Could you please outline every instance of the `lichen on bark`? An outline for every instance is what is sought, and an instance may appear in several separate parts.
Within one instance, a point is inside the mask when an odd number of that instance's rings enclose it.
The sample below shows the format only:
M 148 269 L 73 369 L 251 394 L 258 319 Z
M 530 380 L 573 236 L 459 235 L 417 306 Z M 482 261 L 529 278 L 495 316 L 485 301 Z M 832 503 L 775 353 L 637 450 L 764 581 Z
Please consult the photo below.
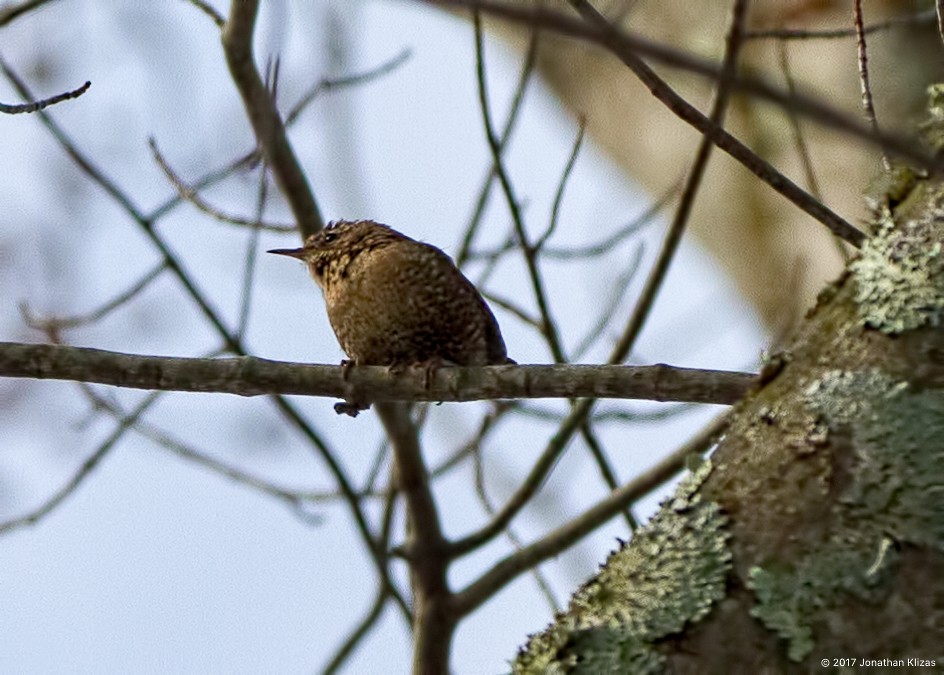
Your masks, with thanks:
M 873 236 L 846 272 L 824 292 L 756 388 L 732 412 L 727 432 L 711 457 L 711 470 L 690 493 L 709 510 L 702 539 L 686 530 L 700 526 L 698 509 L 690 509 L 683 524 L 670 522 L 678 515 L 668 507 L 609 560 L 597 577 L 579 590 L 555 624 L 531 640 L 514 665 L 518 673 L 639 672 L 770 672 L 803 673 L 819 668 L 822 660 L 847 655 L 868 658 L 917 657 L 944 662 L 944 498 L 944 179 L 917 171 L 899 171 L 893 187 L 873 202 Z M 922 130 L 933 149 L 944 149 L 944 88 L 933 89 L 931 117 Z M 723 576 L 692 577 L 696 588 L 708 577 L 710 590 L 688 601 L 681 571 L 728 570 Z M 686 533 L 663 541 L 660 532 Z M 687 549 L 689 544 L 703 546 L 702 554 Z
M 567 610 L 545 631 L 532 637 L 519 654 L 513 668 L 515 674 L 631 672 L 637 673 L 660 672 L 663 658 L 652 647 L 653 641 L 679 631 L 688 623 L 700 620 L 723 595 L 731 555 L 727 543 L 726 521 L 717 504 L 703 498 L 697 490 L 712 469 L 707 460 L 682 481 L 673 495 L 647 525 L 637 531 L 630 545 L 624 545 L 610 556 L 597 575 L 575 593 Z
M 944 395 L 939 391 L 916 391 L 905 382 L 897 382 L 874 370 L 858 373 L 829 370 L 810 383 L 803 392 L 810 410 L 822 418 L 829 429 L 848 436 L 853 451 L 842 482 L 831 538 L 789 565 L 751 568 L 749 584 L 757 599 L 751 613 L 787 642 L 788 657 L 797 662 L 806 657 L 815 647 L 814 625 L 828 624 L 842 592 L 870 603 L 881 602 L 890 591 L 889 576 L 894 572 L 900 548 L 905 545 L 930 546 L 944 551 Z

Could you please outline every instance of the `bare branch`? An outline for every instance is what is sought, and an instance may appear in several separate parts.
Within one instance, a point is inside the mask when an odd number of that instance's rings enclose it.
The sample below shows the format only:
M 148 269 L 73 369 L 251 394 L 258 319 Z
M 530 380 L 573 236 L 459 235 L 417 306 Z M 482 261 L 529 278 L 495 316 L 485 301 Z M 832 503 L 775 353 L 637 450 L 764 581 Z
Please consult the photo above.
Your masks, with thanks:
M 245 218 L 225 213 L 211 205 L 199 195 L 198 188 L 188 184 L 173 170 L 159 149 L 155 138 L 149 138 L 148 142 L 156 163 L 177 191 L 180 198 L 189 203 L 204 213 L 221 222 L 233 225 L 281 233 L 292 233 L 297 231 L 297 227 L 293 224 L 267 223 L 254 218 Z
M 4 6 L 0 11 L 0 27 L 4 26 L 23 15 L 50 3 L 54 0 L 24 0 L 22 3 Z
M 548 239 L 552 236 L 558 225 L 560 212 L 566 187 L 573 170 L 583 142 L 586 126 L 586 120 L 582 118 L 579 122 L 578 133 L 573 144 L 572 149 L 560 178 L 553 202 L 550 221 L 547 229 L 538 239 L 534 246 L 535 251 L 543 252 L 543 248 Z
M 83 94 L 91 87 L 91 81 L 86 81 L 81 87 L 52 97 L 22 104 L 8 104 L 0 103 L 0 113 L 12 114 L 29 113 L 36 112 L 45 108 L 63 101 L 77 98 Z
M 145 289 L 167 269 L 166 263 L 160 262 L 127 289 L 119 294 L 96 309 L 84 314 L 61 317 L 40 317 L 33 314 L 25 304 L 21 305 L 21 313 L 26 324 L 30 327 L 53 335 L 64 329 L 74 328 L 94 323 L 101 320 L 142 293 Z
M 340 670 L 359 644 L 376 626 L 389 599 L 389 595 L 386 588 L 380 588 L 363 619 L 359 621 L 348 637 L 337 650 L 322 671 L 322 675 L 333 675 Z
M 867 49 L 862 8 L 862 0 L 854 0 L 853 7 L 853 17 L 856 34 L 857 60 L 863 106 L 867 120 L 877 135 L 880 131 L 873 101 L 868 65 Z M 892 167 L 887 156 L 883 151 L 882 158 L 882 164 L 886 171 Z
M 840 28 L 815 30 L 805 29 L 780 29 L 747 31 L 745 35 L 746 40 L 766 39 L 791 40 L 832 39 L 850 37 L 855 37 L 857 33 L 855 29 Z M 901 26 L 909 26 L 929 24 L 935 22 L 935 10 L 927 10 L 890 18 L 864 27 L 863 34 L 869 34 Z
M 727 425 L 727 415 L 722 415 L 693 438 L 650 469 L 608 496 L 597 504 L 542 539 L 513 553 L 497 563 L 477 580 L 455 595 L 455 610 L 461 615 L 466 615 L 475 609 L 518 576 L 540 562 L 558 554 L 618 514 L 630 504 L 644 496 L 682 470 L 688 457 L 704 453 L 723 432 Z
M 656 297 L 668 272 L 688 222 L 691 212 L 714 146 L 710 138 L 705 135 L 700 143 L 671 225 L 665 235 L 662 245 L 624 332 L 615 346 L 610 361 L 621 362 L 630 354 L 655 302 Z M 732 11 L 723 64 L 709 120 L 714 127 L 722 128 L 731 92 L 731 84 L 736 72 L 737 58 L 743 43 L 743 29 L 746 17 L 747 0 L 735 0 Z M 606 22 L 604 18 L 585 0 L 570 0 L 572 5 L 592 23 Z M 627 65 L 638 67 L 643 65 L 639 60 Z
M 559 12 L 537 7 L 526 7 L 497 0 L 425 0 L 428 4 L 466 7 L 534 26 L 548 29 L 573 38 L 582 39 L 605 48 L 623 61 L 640 60 L 642 55 L 671 67 L 691 72 L 715 81 L 722 79 L 722 67 L 713 62 L 613 26 L 601 15 L 602 21 L 581 21 Z M 815 97 L 799 93 L 791 94 L 761 79 L 746 75 L 741 75 L 730 80 L 731 89 L 786 108 L 795 109 L 799 115 L 808 117 L 823 125 L 880 147 L 887 152 L 900 156 L 930 170 L 944 170 L 944 159 L 931 155 L 916 138 L 886 131 L 876 133 L 867 125 Z M 717 128 L 712 128 L 711 135 L 718 134 Z M 692 123 L 686 116 L 683 120 Z
M 252 39 L 259 6 L 258 0 L 232 0 L 229 17 L 222 31 L 222 43 L 231 75 L 243 100 L 248 118 L 252 125 L 261 148 L 267 159 L 280 190 L 287 200 L 303 235 L 307 236 L 324 228 L 324 221 L 309 185 L 308 181 L 287 138 L 284 126 L 273 99 L 261 78 L 253 58 Z
M 537 262 L 536 251 L 530 243 L 524 225 L 519 203 L 515 195 L 511 181 L 504 167 L 502 156 L 502 146 L 494 128 L 489 106 L 484 59 L 484 48 L 480 16 L 475 12 L 474 17 L 476 57 L 476 70 L 480 108 L 488 144 L 492 154 L 493 165 L 504 194 L 514 225 L 515 231 L 526 266 L 535 298 L 541 317 L 541 333 L 545 338 L 556 363 L 566 362 L 556 324 L 552 317 L 542 275 Z
M 641 243 L 634 250 L 626 268 L 613 283 L 613 287 L 609 294 L 610 296 L 605 305 L 601 307 L 597 321 L 589 326 L 585 335 L 574 349 L 574 359 L 580 359 L 591 348 L 596 341 L 601 339 L 606 334 L 605 330 L 612 320 L 630 285 L 639 270 L 645 248 Z
M 408 404 L 383 402 L 376 406 L 377 413 L 388 435 L 394 459 L 395 484 L 399 493 L 403 496 L 407 509 L 409 538 L 405 548 L 409 559 L 413 595 L 414 659 L 414 673 L 447 673 L 451 638 L 457 620 L 451 609 L 451 593 L 447 579 L 449 560 L 436 502 L 430 484 L 430 478 L 419 444 L 418 426 L 411 418 Z
M 536 64 L 539 39 L 539 31 L 533 30 L 530 35 L 528 46 L 515 90 L 501 134 L 500 145 L 502 153 L 509 143 L 511 138 L 521 110 L 528 84 L 531 80 Z M 479 192 L 475 205 L 457 254 L 456 262 L 460 267 L 470 256 L 474 238 L 483 215 L 497 174 L 495 163 L 492 161 Z
M 210 17 L 218 28 L 222 29 L 225 24 L 225 18 L 221 15 L 211 6 L 204 0 L 189 0 L 190 3 Z
M 34 524 L 52 511 L 78 489 L 78 488 L 123 436 L 126 430 L 132 426 L 136 421 L 151 405 L 155 395 L 147 397 L 125 418 L 120 423 L 104 442 L 90 455 L 83 461 L 79 468 L 65 484 L 38 507 L 19 517 L 0 523 L 0 534 L 22 527 Z
M 290 127 L 310 103 L 326 92 L 367 83 L 391 73 L 408 61 L 413 52 L 408 48 L 403 50 L 391 59 L 370 70 L 341 77 L 333 78 L 323 78 L 304 95 L 289 111 L 285 119 L 285 125 Z
M 427 386 L 425 368 L 397 374 L 382 366 L 360 366 L 351 369 L 345 377 L 341 367 L 272 361 L 251 356 L 223 359 L 211 359 L 143 356 L 70 346 L 0 342 L 0 376 L 81 381 L 139 389 L 225 393 L 249 396 L 272 394 L 321 396 L 360 401 L 464 401 L 506 398 L 612 398 L 723 404 L 732 404 L 741 398 L 755 381 L 755 375 L 739 372 L 678 368 L 662 364 L 647 366 L 551 365 L 464 367 L 444 367 L 434 371 Z
M 935 5 L 935 10 L 936 16 L 939 35 L 944 42 L 944 0 L 936 0 Z

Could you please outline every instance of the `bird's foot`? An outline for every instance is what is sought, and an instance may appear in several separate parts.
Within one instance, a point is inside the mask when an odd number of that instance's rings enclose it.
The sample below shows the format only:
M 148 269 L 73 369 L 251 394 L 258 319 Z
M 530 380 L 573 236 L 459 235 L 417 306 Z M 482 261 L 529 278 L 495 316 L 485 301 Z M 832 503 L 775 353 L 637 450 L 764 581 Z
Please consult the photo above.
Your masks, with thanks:
M 356 417 L 360 411 L 367 410 L 370 408 L 371 403 L 361 403 L 353 401 L 341 401 L 334 404 L 334 409 L 337 415 L 345 414 L 351 417 Z
M 342 379 L 346 382 L 349 378 L 351 369 L 357 365 L 356 360 L 352 359 L 342 359 L 340 365 L 342 373 Z

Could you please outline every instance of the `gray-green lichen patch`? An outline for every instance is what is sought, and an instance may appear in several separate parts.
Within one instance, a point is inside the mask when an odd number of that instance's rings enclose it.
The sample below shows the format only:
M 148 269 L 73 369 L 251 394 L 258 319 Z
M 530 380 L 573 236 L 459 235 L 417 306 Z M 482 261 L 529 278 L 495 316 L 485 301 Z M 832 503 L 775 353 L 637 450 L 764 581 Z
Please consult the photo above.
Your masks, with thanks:
M 860 257 L 851 263 L 850 267 L 856 288 L 854 297 L 860 318 L 864 324 L 888 334 L 897 334 L 926 325 L 938 326 L 944 323 L 944 255 L 940 241 L 930 245 L 920 236 L 911 236 L 929 229 L 935 225 L 929 221 L 909 223 L 907 230 L 896 226 L 890 213 L 886 211 L 879 220 L 876 234 L 863 245 Z M 944 221 L 944 213 L 924 216 Z
M 715 602 L 723 597 L 731 557 L 727 542 L 726 520 L 715 503 L 702 498 L 697 490 L 712 469 L 706 461 L 680 484 L 674 496 L 665 502 L 657 515 L 636 533 L 632 541 L 611 555 L 598 574 L 574 595 L 568 609 L 544 632 L 533 637 L 519 654 L 514 666 L 514 673 L 649 672 L 659 667 L 663 658 L 651 648 L 652 641 L 680 631 L 688 623 L 703 618 Z
M 572 636 L 569 651 L 581 656 L 570 671 L 571 675 L 636 674 L 655 675 L 664 671 L 664 657 L 650 649 L 620 627 L 600 626 L 589 630 L 575 632 Z
M 880 596 L 878 582 L 894 558 L 894 554 L 889 552 L 884 539 L 875 539 L 874 550 L 851 548 L 841 544 L 824 548 L 815 555 L 805 557 L 797 567 L 779 570 L 756 567 L 751 569 L 748 585 L 754 592 L 757 602 L 750 612 L 768 628 L 787 641 L 788 658 L 799 662 L 813 650 L 815 643 L 812 626 L 826 614 L 840 592 L 849 592 L 862 599 L 877 600 Z
M 851 456 L 844 462 L 848 476 L 843 485 L 829 540 L 788 568 L 753 568 L 749 581 L 758 602 L 752 611 L 768 628 L 787 640 L 789 657 L 799 661 L 814 649 L 814 625 L 829 622 L 828 614 L 839 593 L 848 593 L 865 600 L 879 601 L 887 590 L 884 583 L 897 558 L 896 546 L 905 543 L 944 550 L 944 393 L 939 390 L 916 390 L 877 371 L 855 373 L 836 370 L 826 372 L 803 390 L 807 408 L 821 419 L 831 433 L 840 432 L 849 436 L 848 450 Z
M 927 87 L 928 105 L 928 118 L 921 126 L 922 138 L 933 150 L 941 150 L 944 146 L 944 84 L 936 83 Z
M 750 571 L 748 586 L 754 593 L 758 603 L 751 609 L 751 614 L 761 620 L 768 629 L 775 632 L 788 643 L 788 655 L 791 659 L 799 661 L 812 651 L 814 645 L 812 629 L 805 619 L 809 614 L 810 599 L 818 600 L 819 596 L 815 593 L 815 589 L 807 585 L 805 579 L 795 572 L 789 574 L 775 573 L 755 566 Z
M 876 371 L 852 374 L 839 371 L 829 371 L 806 389 L 807 402 L 813 410 L 824 416 L 829 427 L 843 426 L 851 429 L 854 457 L 850 467 L 851 481 L 840 498 L 853 515 L 867 518 L 882 531 L 902 541 L 944 550 L 944 393 L 940 390 L 915 390 L 904 382 L 897 382 Z

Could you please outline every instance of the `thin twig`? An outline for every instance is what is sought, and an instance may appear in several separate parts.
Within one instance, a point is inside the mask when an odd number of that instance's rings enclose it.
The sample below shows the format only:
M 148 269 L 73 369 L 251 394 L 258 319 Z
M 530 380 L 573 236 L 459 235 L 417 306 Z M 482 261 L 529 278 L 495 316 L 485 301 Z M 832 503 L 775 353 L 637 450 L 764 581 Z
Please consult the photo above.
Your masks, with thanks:
M 337 674 L 360 643 L 377 624 L 390 597 L 385 587 L 380 587 L 377 591 L 376 596 L 362 619 L 356 624 L 351 633 L 342 643 L 322 670 L 323 675 L 332 675 Z
M 472 454 L 473 460 L 475 492 L 486 514 L 490 517 L 494 515 L 495 509 L 486 487 L 484 463 L 482 453 L 476 452 Z M 546 577 L 538 566 L 534 566 L 530 571 L 540 592 L 545 599 L 552 614 L 560 609 L 556 598 Z M 512 527 L 507 527 L 503 533 L 515 550 L 521 550 L 523 546 L 522 541 Z
M 74 90 L 70 91 L 44 99 L 32 101 L 28 103 L 20 104 L 8 104 L 0 103 L 0 113 L 12 114 L 31 113 L 36 112 L 48 107 L 64 101 L 77 98 L 86 92 L 91 87 L 91 82 L 87 81 L 80 87 Z
M 794 111 L 786 111 L 793 132 L 794 140 L 804 173 L 809 191 L 818 200 L 823 201 L 823 194 L 816 173 L 809 148 L 798 118 Z M 779 46 L 779 60 L 787 88 L 791 92 L 796 90 L 796 85 L 790 66 L 787 41 L 780 41 Z M 841 258 L 847 263 L 851 260 L 852 256 L 846 245 L 840 238 L 833 235 L 831 238 Z
M 552 318 L 543 281 L 534 250 L 528 239 L 518 201 L 502 159 L 502 149 L 494 129 L 488 98 L 484 60 L 484 47 L 481 20 L 477 12 L 473 17 L 475 32 L 476 66 L 479 100 L 487 142 L 491 151 L 494 168 L 505 197 L 513 222 L 542 322 L 542 331 L 556 363 L 564 363 L 566 359 L 563 353 L 555 322 Z
M 105 457 L 113 449 L 124 434 L 151 405 L 158 393 L 153 393 L 145 398 L 126 418 L 122 420 L 105 441 L 90 455 L 84 460 L 78 469 L 65 484 L 48 498 L 39 506 L 23 515 L 0 523 L 0 534 L 8 532 L 35 523 L 51 512 L 76 491 L 79 487 Z
M 54 0 L 23 0 L 25 1 L 15 5 L 7 5 L 0 9 L 0 28 L 8 24 L 29 12 L 51 3 Z
M 267 169 L 267 164 L 263 161 L 259 169 L 259 181 L 257 192 L 255 223 L 246 242 L 246 248 L 239 316 L 235 333 L 243 339 L 247 333 L 259 250 L 259 242 L 268 190 Z
M 293 224 L 267 223 L 259 221 L 255 218 L 246 218 L 226 213 L 208 203 L 199 193 L 199 189 L 187 184 L 169 164 L 157 145 L 156 139 L 150 137 L 148 143 L 156 163 L 176 190 L 181 199 L 191 204 L 202 212 L 219 221 L 227 224 L 254 229 L 262 229 L 268 231 L 280 233 L 295 233 L 298 228 Z
M 610 362 L 621 362 L 629 355 L 649 315 L 676 253 L 687 224 L 714 146 L 711 140 L 706 135 L 700 142 L 692 167 L 688 176 L 673 220 L 665 236 L 655 262 L 647 278 L 631 317 L 620 339 L 614 347 Z M 743 29 L 748 4 L 746 0 L 735 0 L 733 4 L 721 76 L 717 86 L 709 120 L 713 126 L 722 127 L 731 93 L 730 84 L 736 70 L 737 58 L 743 43 Z M 568 0 L 589 21 L 596 23 L 607 21 L 586 0 Z
M 548 227 L 544 234 L 538 239 L 534 245 L 535 252 L 543 252 L 543 248 L 547 241 L 552 235 L 557 227 L 565 190 L 576 163 L 577 158 L 583 142 L 586 128 L 586 119 L 581 119 L 578 126 L 578 132 L 573 144 L 572 149 L 558 183 L 553 202 L 551 216 Z
M 527 87 L 535 70 L 539 40 L 539 32 L 535 29 L 530 32 L 529 43 L 511 104 L 501 133 L 500 144 L 501 154 L 510 143 L 517 122 L 519 118 Z M 479 191 L 477 200 L 455 259 L 460 267 L 470 256 L 474 239 L 490 195 L 492 186 L 497 175 L 495 163 L 493 159 Z
M 203 0 L 187 0 L 193 5 L 211 18 L 218 28 L 222 29 L 225 24 L 225 18 L 220 14 L 208 3 Z
M 662 423 L 671 418 L 693 410 L 694 404 L 677 404 L 657 410 L 644 412 L 625 410 L 594 410 L 592 417 L 595 423 L 643 424 L 654 423 Z M 564 417 L 563 413 L 533 404 L 529 403 L 517 406 L 516 411 L 518 415 L 540 421 L 551 423 L 557 425 L 561 423 Z
M 252 125 L 260 147 L 267 158 L 281 192 L 288 202 L 300 230 L 306 237 L 324 228 L 324 221 L 307 179 L 287 138 L 284 125 L 275 104 L 254 63 L 252 41 L 259 5 L 258 0 L 232 0 L 228 19 L 222 31 L 222 42 L 228 66 L 235 85 L 243 100 L 247 115 Z
M 362 72 L 335 78 L 323 78 L 306 93 L 302 97 L 295 105 L 290 108 L 285 118 L 285 126 L 291 126 L 306 108 L 321 95 L 331 91 L 368 83 L 392 73 L 411 58 L 413 50 L 406 48 L 391 59 L 375 67 Z
M 356 624 L 350 635 L 339 647 L 335 654 L 329 661 L 323 672 L 326 675 L 337 672 L 369 633 L 376 625 L 382 614 L 382 609 L 390 599 L 389 591 L 385 588 L 381 587 L 378 591 L 375 601 L 362 620 Z M 397 500 L 399 493 L 395 486 L 391 486 L 386 495 L 380 531 L 378 537 L 378 545 L 385 552 L 389 546 Z
M 255 217 L 246 246 L 243 284 L 240 305 L 240 312 L 236 332 L 242 339 L 246 334 L 248 327 L 259 247 L 260 234 L 268 195 L 268 164 L 264 159 L 259 166 L 259 171 Z M 271 89 L 273 100 L 276 94 L 278 60 L 273 68 L 271 61 L 267 73 L 267 84 Z
M 242 170 L 249 169 L 259 162 L 260 156 L 258 150 L 254 149 L 218 168 L 207 172 L 189 186 L 194 192 L 198 192 L 214 185 Z M 149 221 L 157 221 L 177 206 L 187 201 L 178 191 L 175 195 L 169 198 L 151 211 L 145 218 Z
M 474 456 L 488 435 L 494 431 L 500 421 L 506 417 L 507 413 L 518 408 L 517 402 L 501 401 L 495 401 L 490 410 L 480 421 L 478 430 L 473 436 L 449 456 L 431 470 L 431 477 L 438 478 L 444 475 L 457 466 L 463 461 Z
M 856 37 L 857 33 L 856 29 L 839 28 L 837 29 L 816 30 L 810 29 L 784 29 L 754 30 L 745 32 L 745 40 L 769 39 L 790 40 L 829 39 Z M 894 17 L 865 26 L 863 31 L 865 35 L 898 27 L 929 24 L 935 22 L 935 10 L 927 10 L 910 14 Z
M 531 316 L 528 312 L 513 301 L 490 291 L 483 292 L 483 296 L 487 299 L 489 303 L 500 307 L 516 317 L 525 324 L 531 326 L 540 332 L 542 329 L 542 322 L 539 318 Z
M 857 61 L 863 106 L 866 118 L 876 134 L 880 133 L 872 95 L 868 65 L 868 59 L 861 0 L 853 0 L 853 18 L 856 35 Z M 891 169 L 891 165 L 885 152 L 883 150 L 882 155 L 883 168 L 887 171 Z
M 704 454 L 723 432 L 727 425 L 729 415 L 725 414 L 716 419 L 689 441 L 666 457 L 656 465 L 578 516 L 536 542 L 508 556 L 494 565 L 474 582 L 455 594 L 454 603 L 456 612 L 463 617 L 474 610 L 522 573 L 543 561 L 560 553 L 622 511 L 629 505 L 650 493 L 684 468 L 686 460 L 691 456 Z
M 85 326 L 101 320 L 140 294 L 167 269 L 165 262 L 160 262 L 126 290 L 120 293 L 99 307 L 87 313 L 61 317 L 39 317 L 33 314 L 25 304 L 20 307 L 25 323 L 30 327 L 48 333 Z
M 808 146 L 797 116 L 793 111 L 787 111 L 787 115 L 794 133 L 794 140 L 803 169 L 809 191 L 822 202 L 823 196 Z M 790 64 L 787 42 L 780 41 L 779 62 L 788 91 L 795 91 L 796 84 Z
M 574 350 L 574 360 L 581 359 L 597 340 L 602 338 L 605 334 L 605 330 L 613 318 L 640 266 L 645 248 L 641 243 L 635 250 L 626 269 L 620 273 L 614 284 L 609 301 L 601 309 L 598 320 L 588 329 L 586 334 L 577 345 Z
M 378 489 L 377 484 L 383 468 L 387 463 L 390 455 L 389 440 L 384 436 L 379 443 L 372 462 L 364 480 L 363 492 L 370 492 Z
M 4 103 L 0 103 L 0 113 L 5 113 L 9 115 L 16 115 L 20 113 L 26 113 L 37 112 L 52 105 L 77 98 L 86 92 L 92 86 L 92 82 L 87 82 L 77 89 L 36 101 L 32 101 L 28 103 L 19 103 L 11 105 Z
M 939 35 L 944 43 L 944 0 L 936 0 L 935 6 L 935 10 Z

